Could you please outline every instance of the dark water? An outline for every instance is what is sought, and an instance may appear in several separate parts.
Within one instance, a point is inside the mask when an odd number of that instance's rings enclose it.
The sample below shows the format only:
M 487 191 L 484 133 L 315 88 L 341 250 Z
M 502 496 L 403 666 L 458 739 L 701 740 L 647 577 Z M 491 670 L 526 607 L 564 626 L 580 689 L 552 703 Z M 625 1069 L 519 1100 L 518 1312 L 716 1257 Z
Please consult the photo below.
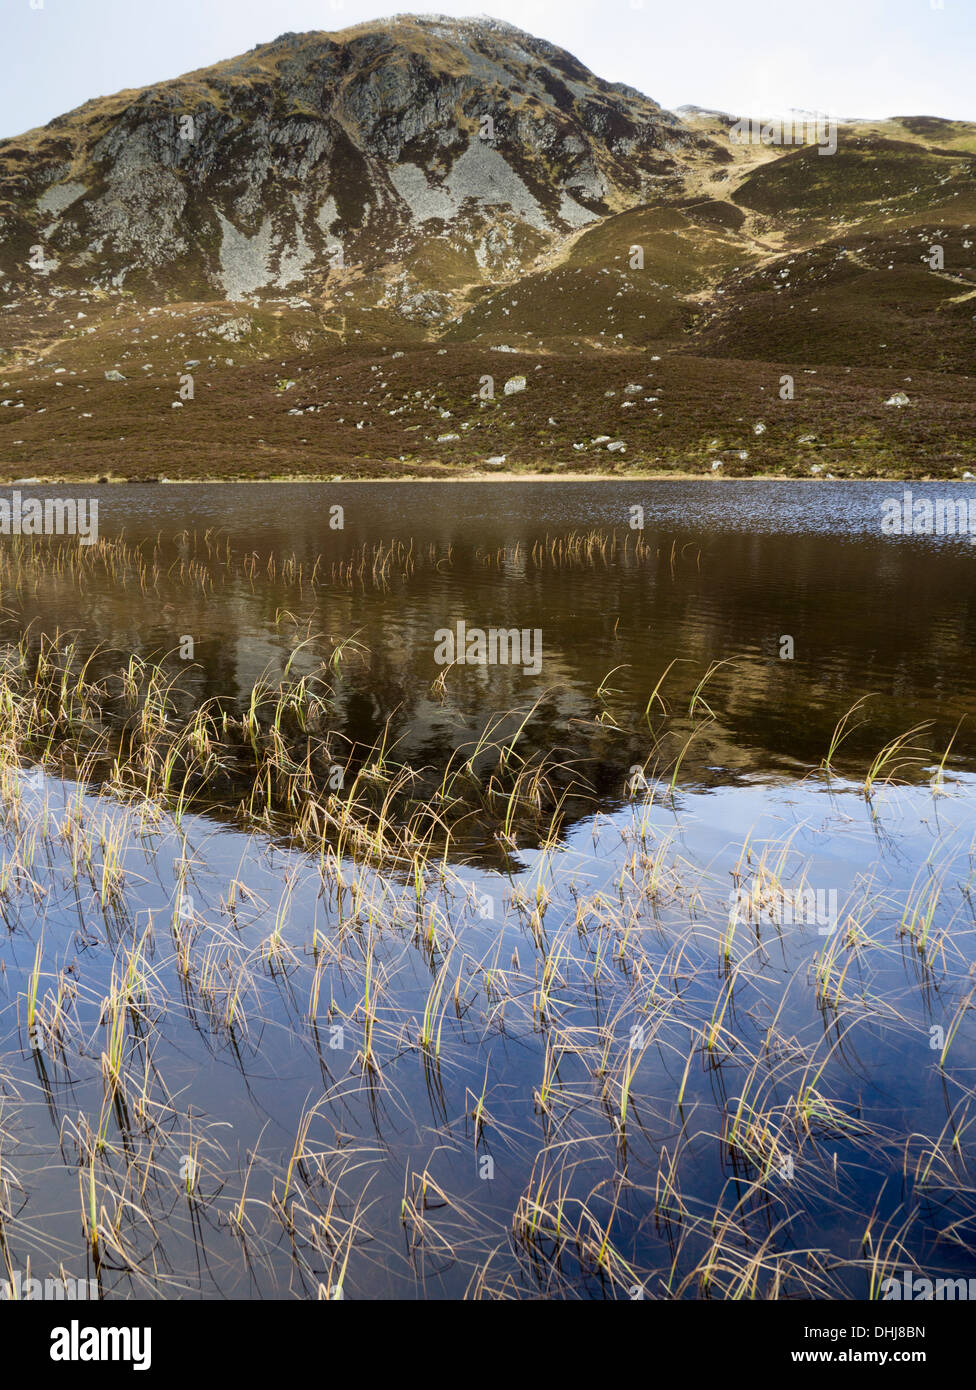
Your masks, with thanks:
M 521 709 L 549 691 L 527 736 L 551 747 L 566 738 L 568 720 L 590 720 L 603 708 L 593 697 L 610 670 L 611 708 L 639 714 L 668 663 L 675 663 L 661 691 L 680 710 L 712 662 L 731 662 L 708 681 L 709 708 L 717 715 L 704 747 L 692 749 L 683 771 L 713 782 L 746 773 L 762 776 L 820 763 L 837 720 L 860 696 L 870 696 L 861 728 L 843 747 L 848 766 L 875 753 L 885 738 L 928 720 L 940 757 L 961 718 L 972 711 L 976 680 L 975 553 L 967 538 L 881 536 L 880 503 L 902 486 L 848 482 L 581 484 L 230 485 L 99 488 L 101 534 L 147 540 L 184 531 L 261 556 L 253 582 L 218 580 L 214 590 L 195 596 L 184 587 L 141 594 L 128 587 L 90 585 L 81 599 L 68 588 L 36 595 L 24 612 L 141 656 L 172 651 L 184 633 L 196 639 L 192 683 L 201 698 L 244 692 L 266 667 L 281 669 L 302 633 L 356 636 L 369 654 L 346 665 L 337 702 L 348 738 L 373 745 L 390 717 L 403 757 L 441 763 L 452 747 L 480 729 L 484 713 Z M 435 632 L 463 621 L 470 628 L 524 628 L 541 633 L 542 669 L 537 678 L 506 666 L 459 667 L 450 674 L 444 702 L 427 699 L 436 676 Z M 386 587 L 324 585 L 320 576 L 359 547 L 397 539 L 449 556 L 400 579 L 393 565 Z M 586 564 L 531 564 L 532 544 L 597 529 L 633 546 L 630 506 L 644 506 L 646 557 L 637 563 L 632 551 Z M 643 760 L 641 744 L 575 727 L 609 769 L 601 790 L 611 796 L 621 770 Z M 269 579 L 263 560 L 270 552 L 295 556 L 307 576 L 322 556 L 316 588 Z M 976 757 L 976 727 L 964 720 L 953 751 L 964 767 Z M 330 530 L 330 506 L 343 506 L 343 531 Z M 792 639 L 793 659 L 780 659 L 784 636 Z
M 147 592 L 94 575 L 81 591 L 56 576 L 4 600 L 11 624 L 77 631 L 88 645 L 158 657 L 192 634 L 196 651 L 182 678 L 199 699 L 243 695 L 263 672 L 310 669 L 322 654 L 305 634 L 358 641 L 335 676 L 335 726 L 352 745 L 389 738 L 399 760 L 436 771 L 502 715 L 511 729 L 538 702 L 520 746 L 563 753 L 587 768 L 593 797 L 573 805 L 552 845 L 520 838 L 516 854 L 493 853 L 491 826 L 456 841 L 418 906 L 409 873 L 369 870 L 366 912 L 351 914 L 349 886 L 323 880 L 313 856 L 208 815 L 150 817 L 54 780 L 29 793 L 30 824 L 51 824 L 54 848 L 4 889 L 0 1030 L 5 1168 L 20 1184 L 5 1227 L 14 1262 L 92 1272 L 80 1226 L 76 1115 L 103 1122 L 102 1007 L 114 970 L 144 938 L 150 1026 L 127 1036 L 129 1072 L 149 1077 L 151 1137 L 109 1113 L 110 1150 L 94 1164 L 100 1202 L 117 1215 L 125 1249 L 99 1271 L 105 1296 L 309 1297 L 336 1277 L 335 1250 L 312 1218 L 328 1209 L 335 1239 L 358 1222 L 342 1283 L 348 1298 L 464 1297 L 480 1269 L 499 1296 L 619 1298 L 630 1285 L 543 1231 L 533 1245 L 516 1234 L 518 1204 L 546 1179 L 573 1211 L 604 1221 L 648 1296 L 727 1296 L 733 1285 L 699 1279 L 719 1210 L 728 1218 L 727 1269 L 769 1243 L 758 1292 L 861 1298 L 870 1290 L 863 1233 L 904 1228 L 904 1269 L 972 1275 L 975 1218 L 968 1125 L 976 1032 L 967 998 L 976 954 L 976 732 L 973 728 L 975 595 L 969 540 L 881 535 L 882 484 L 631 483 L 100 488 L 100 533 L 160 544 L 175 570 Z M 758 876 L 763 859 L 840 900 L 836 937 L 803 925 L 740 924 L 726 953 L 732 875 Z M 82 985 L 75 1007 L 84 1044 L 68 1058 L 40 1062 L 23 1040 L 26 981 L 43 936 L 43 994 L 69 965 Z M 540 629 L 544 661 L 537 677 L 505 666 L 456 666 L 436 692 L 435 632 L 456 625 Z M 68 868 L 71 816 L 124 827 L 125 905 L 100 902 L 97 854 L 89 885 Z M 726 1140 L 743 1097 L 782 1120 L 793 1167 L 762 1182 Z M 912 760 L 868 802 L 860 787 L 871 759 L 890 738 L 924 723 Z M 457 987 L 436 1066 L 417 1047 L 417 1030 L 439 970 Z M 372 953 L 380 1079 L 366 1085 L 354 1058 L 362 1039 L 363 961 Z M 637 1026 L 650 1030 L 635 1076 L 626 1145 L 609 1120 L 610 1103 Z M 333 566 L 396 539 L 413 545 L 413 566 L 332 579 Z M 690 734 L 671 795 L 635 801 L 625 784 L 634 764 L 669 771 Z M 194 894 L 190 976 L 177 970 L 170 922 L 184 891 Z M 293 1179 L 291 1231 L 275 1215 L 297 1130 L 311 1106 L 306 1159 Z M 820 767 L 837 721 L 862 696 L 870 696 L 828 779 Z M 584 559 L 532 548 L 592 530 L 617 540 Z M 424 1233 L 402 1219 L 402 1200 L 426 1174 L 447 1197 L 429 1196 Z M 151 1226 L 124 1206 L 140 1163 L 149 1165 Z M 200 1206 L 180 1198 L 180 1161 L 200 1143 Z M 844 987 L 825 998 L 815 984 L 825 951 L 837 942 Z M 549 1058 L 558 1057 L 556 1099 L 547 1113 L 535 1101 Z M 24 860 L 27 831 L 7 820 L 3 864 Z M 922 952 L 902 929 L 932 904 L 931 936 Z M 319 1028 L 307 1016 L 314 961 L 324 960 Z M 554 960 L 550 1016 L 541 1023 L 531 1005 Z M 690 1053 L 718 1015 L 729 1032 L 722 1047 Z M 678 1217 L 658 1189 L 674 1164 L 684 1210 Z M 248 573 L 218 561 L 225 542 L 257 558 Z M 196 554 L 208 573 L 196 588 L 177 568 Z M 490 1122 L 479 1139 L 470 1108 L 483 1091 Z M 700 692 L 710 718 L 688 708 L 705 671 L 725 661 Z M 644 551 L 629 524 L 633 504 L 645 507 Z M 269 956 L 266 943 L 278 925 L 290 957 Z M 529 917 L 544 888 L 543 947 Z M 935 1045 L 958 1020 L 945 1070 Z M 229 1220 L 245 1192 L 246 1241 Z M 793 1102 L 811 1085 L 816 1094 L 801 1123 Z M 955 733 L 942 788 L 930 780 Z M 327 1003 L 346 1032 L 330 1047 Z M 670 661 L 660 692 L 670 716 L 647 702 Z M 344 530 L 329 529 L 329 507 L 344 507 Z M 427 954 L 417 940 L 430 923 L 438 941 Z M 227 887 L 236 877 L 250 892 L 235 902 Z
M 355 636 L 369 650 L 344 664 L 336 702 L 345 735 L 368 746 L 381 739 L 388 719 L 404 760 L 442 766 L 451 749 L 478 735 L 488 714 L 526 709 L 543 697 L 526 739 L 549 749 L 567 741 L 603 766 L 601 794 L 619 795 L 629 767 L 647 757 L 647 739 L 592 726 L 607 705 L 621 727 L 639 721 L 652 690 L 670 662 L 675 662 L 661 690 L 671 711 L 681 713 L 710 664 L 724 661 L 704 692 L 716 719 L 682 763 L 682 777 L 713 785 L 744 775 L 766 777 L 820 764 L 836 722 L 860 697 L 870 697 L 838 760 L 854 773 L 892 736 L 923 722 L 933 726 L 925 741 L 941 756 L 959 724 L 952 760 L 968 768 L 976 757 L 976 726 L 970 718 L 976 686 L 976 554 L 967 537 L 882 536 L 881 505 L 901 484 L 715 482 L 636 483 L 169 486 L 99 488 L 100 532 L 148 542 L 186 530 L 185 554 L 203 539 L 260 556 L 253 581 L 217 577 L 214 589 L 194 596 L 184 585 L 141 594 L 130 587 L 90 584 L 83 596 L 54 587 L 27 600 L 24 612 L 117 648 L 156 655 L 173 650 L 184 633 L 195 637 L 195 668 L 187 679 L 201 699 L 245 692 L 265 669 L 279 673 L 302 635 Z M 543 657 L 538 678 L 508 666 L 457 667 L 448 677 L 443 699 L 431 700 L 436 633 L 462 621 L 472 627 L 539 630 Z M 364 547 L 398 540 L 438 554 L 403 580 L 392 565 L 385 586 L 321 583 L 333 565 Z M 532 544 L 593 529 L 617 537 L 619 555 L 580 564 L 531 563 Z M 269 579 L 264 558 L 293 554 L 307 578 L 322 557 L 316 586 Z M 630 508 L 643 506 L 647 557 L 635 561 Z M 343 507 L 344 530 L 329 529 L 329 508 Z M 914 485 L 915 496 L 943 496 L 943 485 Z M 793 659 L 781 659 L 784 637 L 792 638 Z M 594 697 L 611 670 L 606 699 Z

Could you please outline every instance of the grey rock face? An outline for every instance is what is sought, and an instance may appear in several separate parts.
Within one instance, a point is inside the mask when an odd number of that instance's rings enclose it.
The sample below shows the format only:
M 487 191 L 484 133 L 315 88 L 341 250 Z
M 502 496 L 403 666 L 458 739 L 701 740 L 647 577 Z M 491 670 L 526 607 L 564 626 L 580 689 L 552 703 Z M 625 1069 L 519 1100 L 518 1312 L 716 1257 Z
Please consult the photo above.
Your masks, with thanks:
M 632 88 L 604 82 L 554 45 L 498 21 L 403 16 L 336 34 L 286 34 L 236 60 L 143 91 L 93 102 L 18 140 L 0 141 L 0 200 L 9 204 L 16 234 L 0 248 L 0 273 L 28 280 L 22 248 L 41 239 L 58 257 L 56 277 L 74 275 L 97 285 L 140 284 L 182 293 L 240 300 L 267 292 L 325 284 L 338 263 L 396 267 L 428 236 L 432 219 L 453 229 L 470 256 L 473 277 L 496 270 L 513 255 L 513 224 L 550 243 L 589 221 L 637 202 L 645 177 L 672 169 L 672 154 L 696 140 L 678 119 Z M 445 313 L 450 300 L 433 284 L 398 299 L 399 313 L 427 321 Z

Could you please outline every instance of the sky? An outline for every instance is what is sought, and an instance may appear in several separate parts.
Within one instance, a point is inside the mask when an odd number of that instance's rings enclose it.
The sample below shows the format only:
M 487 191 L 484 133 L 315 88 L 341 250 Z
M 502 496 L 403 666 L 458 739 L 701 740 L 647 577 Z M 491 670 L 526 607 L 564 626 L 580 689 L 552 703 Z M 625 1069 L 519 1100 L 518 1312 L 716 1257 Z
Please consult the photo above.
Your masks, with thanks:
M 771 113 L 794 107 L 841 117 L 927 114 L 976 121 L 976 0 L 687 0 L 479 0 L 474 4 L 438 0 L 414 10 L 463 16 L 489 13 L 567 48 L 603 79 L 629 83 L 670 109 L 685 103 L 746 114 Z M 397 5 L 375 0 L 0 0 L 3 76 L 0 86 L 0 138 L 20 133 L 98 96 L 155 83 L 236 55 L 289 31 L 333 30 L 396 13 Z

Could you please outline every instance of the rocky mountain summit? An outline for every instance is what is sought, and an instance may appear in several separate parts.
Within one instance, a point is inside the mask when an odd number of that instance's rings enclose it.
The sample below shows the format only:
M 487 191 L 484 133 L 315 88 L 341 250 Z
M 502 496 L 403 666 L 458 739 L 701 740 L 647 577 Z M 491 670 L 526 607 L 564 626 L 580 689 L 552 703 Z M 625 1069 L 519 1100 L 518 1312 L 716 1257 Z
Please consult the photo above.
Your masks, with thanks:
M 357 267 L 365 274 L 408 261 L 425 237 L 446 236 L 459 272 L 474 281 L 517 268 L 569 233 L 644 199 L 652 183 L 672 176 L 683 153 L 708 144 L 639 91 L 598 79 L 569 54 L 506 23 L 409 16 L 331 34 L 287 34 L 238 58 L 144 90 L 95 100 L 27 135 L 0 143 L 1 269 L 14 279 L 25 266 L 54 284 L 237 300 L 266 291 L 322 289 L 331 272 Z M 409 312 L 408 282 L 390 289 Z

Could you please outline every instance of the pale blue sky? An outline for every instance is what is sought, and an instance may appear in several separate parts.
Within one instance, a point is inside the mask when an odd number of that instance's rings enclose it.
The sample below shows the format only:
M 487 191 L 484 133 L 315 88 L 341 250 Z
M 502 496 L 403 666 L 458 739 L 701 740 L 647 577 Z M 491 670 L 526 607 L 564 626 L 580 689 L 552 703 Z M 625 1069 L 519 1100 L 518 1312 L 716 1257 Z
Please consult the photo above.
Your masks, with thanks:
M 929 114 L 976 120 L 976 0 L 933 0 L 478 0 L 474 5 L 441 0 L 428 9 L 461 16 L 488 12 L 566 47 L 604 79 L 629 82 L 669 108 L 684 103 L 750 112 L 798 107 L 839 115 Z M 20 133 L 94 97 L 157 82 L 237 54 L 290 30 L 334 29 L 390 14 L 394 6 L 374 0 L 1 0 L 4 81 L 0 85 L 0 137 Z

